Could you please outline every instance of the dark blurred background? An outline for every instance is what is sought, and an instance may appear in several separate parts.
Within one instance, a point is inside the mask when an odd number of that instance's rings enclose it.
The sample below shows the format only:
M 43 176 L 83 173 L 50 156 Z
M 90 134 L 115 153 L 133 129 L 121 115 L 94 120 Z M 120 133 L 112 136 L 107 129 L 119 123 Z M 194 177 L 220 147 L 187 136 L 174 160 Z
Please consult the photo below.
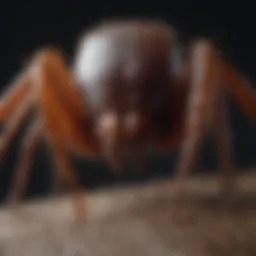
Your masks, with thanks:
M 42 1 L 2 1 L 0 11 L 0 79 L 1 91 L 5 90 L 15 74 L 19 71 L 26 60 L 37 49 L 45 45 L 52 44 L 61 48 L 66 53 L 67 61 L 71 62 L 79 35 L 91 25 L 108 17 L 118 17 L 129 16 L 163 18 L 175 27 L 179 31 L 183 41 L 188 41 L 196 36 L 206 36 L 212 39 L 220 48 L 224 54 L 243 74 L 256 83 L 255 64 L 256 56 L 255 15 L 253 5 L 248 5 L 246 1 L 240 2 L 236 5 L 228 1 L 207 1 L 203 2 L 191 1 L 145 1 L 145 3 L 138 1 L 88 1 L 62 0 Z M 147 167 L 139 172 L 129 172 L 119 176 L 112 174 L 103 160 L 99 162 L 76 159 L 75 165 L 83 184 L 90 189 L 129 182 L 140 182 L 152 179 L 170 177 L 176 160 L 176 156 L 155 156 L 149 159 Z M 256 135 L 254 123 L 247 119 L 230 98 L 229 100 L 229 111 L 231 115 L 232 139 L 235 164 L 239 169 L 255 166 Z M 28 192 L 26 197 L 45 196 L 50 194 L 50 175 L 52 170 L 51 161 L 43 143 L 38 149 L 37 154 L 30 177 Z M 17 163 L 21 133 L 12 144 L 0 166 L 0 200 L 5 199 L 11 182 L 11 178 Z M 217 160 L 215 147 L 214 149 L 207 139 L 201 154 L 196 172 L 204 172 L 217 168 Z

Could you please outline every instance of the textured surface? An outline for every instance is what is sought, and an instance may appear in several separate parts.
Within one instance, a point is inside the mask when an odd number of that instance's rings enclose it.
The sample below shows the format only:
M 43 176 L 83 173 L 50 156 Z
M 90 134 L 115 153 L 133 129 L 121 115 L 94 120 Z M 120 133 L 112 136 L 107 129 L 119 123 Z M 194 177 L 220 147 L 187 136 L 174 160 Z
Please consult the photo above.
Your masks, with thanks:
M 0 255 L 18 255 L 22 256 L 61 255 L 80 256 L 78 255 L 107 256 L 120 255 L 125 256 L 150 255 L 159 256 L 165 255 L 182 256 L 231 256 L 256 256 L 256 174 L 247 174 L 239 179 L 239 188 L 237 198 L 229 205 L 218 202 L 218 193 L 217 180 L 210 178 L 193 178 L 188 185 L 188 199 L 184 207 L 183 217 L 174 217 L 171 196 L 172 185 L 165 182 L 159 182 L 137 187 L 101 191 L 89 195 L 87 201 L 87 220 L 74 220 L 69 197 L 54 201 L 36 202 L 25 205 L 17 210 L 4 209 L 0 210 Z

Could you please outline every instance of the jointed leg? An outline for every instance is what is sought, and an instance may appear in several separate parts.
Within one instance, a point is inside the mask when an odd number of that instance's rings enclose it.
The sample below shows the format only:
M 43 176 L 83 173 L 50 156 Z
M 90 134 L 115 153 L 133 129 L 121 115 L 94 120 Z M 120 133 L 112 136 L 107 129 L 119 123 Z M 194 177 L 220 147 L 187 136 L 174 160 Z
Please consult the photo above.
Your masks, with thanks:
M 0 160 L 2 159 L 6 151 L 6 150 L 10 143 L 17 133 L 22 123 L 27 115 L 31 109 L 32 101 L 31 96 L 29 93 L 20 103 L 17 109 L 13 109 L 14 113 L 13 115 L 9 117 L 9 120 L 7 120 L 4 128 L 4 132 L 1 134 L 0 141 Z
M 54 161 L 57 167 L 58 177 L 65 182 L 76 196 L 75 202 L 81 209 L 82 205 L 81 198 L 84 198 L 84 194 L 76 176 L 68 156 L 68 150 L 73 147 L 78 148 L 84 145 L 85 149 L 89 146 L 85 137 L 83 137 L 86 132 L 81 126 L 84 120 L 83 117 L 86 117 L 85 107 L 81 98 L 81 94 L 77 93 L 75 85 L 65 84 L 70 82 L 70 77 L 63 64 L 56 59 L 56 56 L 46 53 L 39 59 L 34 76 L 37 78 L 37 88 L 40 88 L 37 92 L 39 114 L 44 122 L 49 143 L 52 148 L 53 156 Z
M 25 72 L 18 76 L 14 83 L 10 85 L 9 86 L 8 90 L 3 94 L 0 100 L 0 122 L 5 122 L 12 114 L 17 108 L 27 95 L 30 90 L 30 83 L 29 79 L 30 79 L 28 71 L 25 71 Z
M 221 58 L 220 57 L 218 65 L 220 66 L 221 74 L 221 79 L 222 85 L 226 87 L 227 88 L 227 92 L 231 94 L 241 109 L 243 109 L 244 113 L 253 120 L 256 120 L 256 96 L 255 89 L 249 81 L 240 74 L 237 71 L 229 62 Z
M 16 82 L 16 86 L 10 88 L 9 92 L 4 96 L 0 102 L 0 121 L 4 122 L 9 119 L 2 137 L 2 144 L 0 149 L 3 153 L 18 129 L 20 124 L 27 114 L 32 104 L 38 109 L 37 118 L 45 124 L 48 135 L 52 138 L 53 150 L 56 155 L 56 161 L 61 175 L 76 194 L 80 191 L 80 187 L 68 160 L 66 154 L 67 146 L 89 154 L 92 148 L 92 143 L 91 136 L 85 130 L 87 126 L 86 119 L 86 103 L 78 88 L 75 84 L 73 78 L 65 64 L 59 52 L 53 49 L 46 49 L 38 52 L 28 68 L 19 77 Z M 16 176 L 12 200 L 18 199 L 18 194 L 22 194 L 26 184 L 26 179 L 25 177 L 29 167 L 31 159 L 28 152 L 32 153 L 34 149 L 37 139 L 36 132 L 37 128 L 33 127 L 23 145 L 27 151 L 23 151 L 21 162 L 21 167 Z M 55 143 L 55 139 L 59 142 L 64 144 L 60 147 Z
M 220 163 L 220 179 L 221 191 L 222 195 L 221 195 L 224 199 L 229 197 L 234 191 L 234 168 L 232 154 L 232 149 L 230 145 L 230 140 L 231 140 L 230 136 L 229 121 L 229 117 L 226 111 L 225 92 L 220 88 L 218 95 L 217 93 L 216 103 L 214 107 L 214 116 L 213 120 L 212 129 L 216 143 L 217 143 L 217 149 L 219 153 Z
M 36 146 L 38 142 L 41 137 L 42 128 L 42 124 L 37 120 L 30 126 L 23 141 L 22 147 L 21 150 L 20 159 L 18 162 L 17 169 L 15 173 L 14 182 L 12 186 L 11 193 L 9 199 L 9 201 L 11 205 L 15 205 L 24 194 L 26 188 L 29 172 L 31 168 L 32 161 L 34 157 Z
M 213 47 L 209 42 L 202 41 L 197 43 L 192 50 L 191 63 L 191 92 L 189 96 L 188 109 L 185 126 L 185 134 L 181 150 L 181 154 L 176 171 L 177 173 L 176 179 L 177 185 L 176 198 L 179 203 L 183 196 L 185 183 L 190 171 L 194 164 L 196 159 L 201 141 L 206 132 L 207 114 L 212 113 L 211 109 L 213 100 L 214 90 L 216 86 L 217 79 L 216 58 L 216 53 Z
M 225 90 L 221 86 L 222 83 L 220 74 L 221 66 L 217 64 L 216 67 L 217 75 L 216 73 L 215 85 L 212 91 L 212 97 L 210 97 L 210 106 L 208 118 L 208 122 L 210 133 L 213 134 L 214 141 L 216 144 L 216 148 L 219 154 L 220 162 L 220 182 L 221 190 L 220 190 L 222 198 L 226 199 L 234 192 L 233 188 L 234 184 L 234 169 L 232 155 L 232 150 L 230 146 L 230 139 L 229 116 L 226 107 L 226 97 Z
M 65 149 L 62 145 L 62 144 L 53 138 L 50 139 L 51 143 L 51 147 L 53 155 L 53 159 L 55 163 L 55 167 L 56 167 L 58 176 L 67 184 L 74 195 L 75 197 L 74 204 L 75 202 L 75 208 L 77 211 L 78 215 L 82 214 L 84 209 L 84 192 L 82 186 L 80 186 L 77 178 L 75 174 L 75 171 L 71 163 L 71 161 Z

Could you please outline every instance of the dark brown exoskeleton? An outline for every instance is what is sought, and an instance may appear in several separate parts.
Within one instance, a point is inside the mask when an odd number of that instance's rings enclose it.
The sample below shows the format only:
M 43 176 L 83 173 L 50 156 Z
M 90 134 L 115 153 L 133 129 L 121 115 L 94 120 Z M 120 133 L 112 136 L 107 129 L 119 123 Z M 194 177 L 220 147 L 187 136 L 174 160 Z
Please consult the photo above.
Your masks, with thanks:
M 81 194 L 81 190 L 70 162 L 69 153 L 77 154 L 85 158 L 97 156 L 103 157 L 116 169 L 122 168 L 123 161 L 129 157 L 139 160 L 150 151 L 168 151 L 180 149 L 181 153 L 177 168 L 177 197 L 182 194 L 184 182 L 195 160 L 200 142 L 208 128 L 214 134 L 220 154 L 224 186 L 228 189 L 232 183 L 231 178 L 232 164 L 229 145 L 229 133 L 224 103 L 224 88 L 233 95 L 239 105 L 252 118 L 256 118 L 256 105 L 255 96 L 239 74 L 219 53 L 210 41 L 203 39 L 196 40 L 191 44 L 185 58 L 179 56 L 180 49 L 174 29 L 163 22 L 137 19 L 133 20 L 107 22 L 92 28 L 80 41 L 72 73 L 68 68 L 60 52 L 53 48 L 45 48 L 36 53 L 30 64 L 22 71 L 8 91 L 2 97 L 0 104 L 0 118 L 6 127 L 1 137 L 1 157 L 29 111 L 35 110 L 35 115 L 25 137 L 17 170 L 10 202 L 15 202 L 23 194 L 36 143 L 42 138 L 48 143 L 60 177 L 69 185 L 73 192 Z

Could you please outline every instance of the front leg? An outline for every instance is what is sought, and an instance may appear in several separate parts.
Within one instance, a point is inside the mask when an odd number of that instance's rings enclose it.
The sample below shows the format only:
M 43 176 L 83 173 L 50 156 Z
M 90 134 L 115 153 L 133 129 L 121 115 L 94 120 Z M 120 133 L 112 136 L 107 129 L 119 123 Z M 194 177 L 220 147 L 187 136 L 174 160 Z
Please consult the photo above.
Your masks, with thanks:
M 73 193 L 75 201 L 74 199 L 73 204 L 74 202 L 75 215 L 79 217 L 83 217 L 85 215 L 84 200 L 84 198 L 85 200 L 83 187 L 79 184 L 79 181 L 68 154 L 64 147 L 62 146 L 61 142 L 52 137 L 51 139 L 50 137 L 51 145 L 51 150 L 53 154 L 53 159 L 58 173 L 58 177 L 65 182 Z
M 55 52 L 44 49 L 35 61 L 34 79 L 37 91 L 35 89 L 38 109 L 38 116 L 43 121 L 46 135 L 52 154 L 53 160 L 56 166 L 57 172 L 53 177 L 56 178 L 55 182 L 59 181 L 66 183 L 75 197 L 74 204 L 78 216 L 84 216 L 84 191 L 77 176 L 70 158 L 70 153 L 82 152 L 86 156 L 90 154 L 92 150 L 90 134 L 86 131 L 87 126 L 86 119 L 86 105 L 78 88 L 73 82 L 72 76 L 67 68 L 63 59 Z
M 175 195 L 177 202 L 180 202 L 183 197 L 185 183 L 190 171 L 194 164 L 197 156 L 201 140 L 206 132 L 207 116 L 212 111 L 211 109 L 214 98 L 215 90 L 217 82 L 218 71 L 216 67 L 217 59 L 217 55 L 215 50 L 211 43 L 207 41 L 201 40 L 192 47 L 189 72 L 191 90 L 188 99 L 187 113 L 185 117 L 185 121 L 184 138 L 181 147 L 181 153 L 176 172 L 177 172 L 176 181 L 176 195 Z
M 26 98 L 28 94 L 31 90 L 31 85 L 29 71 L 31 70 L 27 69 L 29 70 L 25 70 L 19 74 L 13 82 L 8 86 L 9 88 L 1 96 L 0 101 L 0 122 L 4 124 L 12 115 L 17 109 L 20 105 L 21 102 Z

